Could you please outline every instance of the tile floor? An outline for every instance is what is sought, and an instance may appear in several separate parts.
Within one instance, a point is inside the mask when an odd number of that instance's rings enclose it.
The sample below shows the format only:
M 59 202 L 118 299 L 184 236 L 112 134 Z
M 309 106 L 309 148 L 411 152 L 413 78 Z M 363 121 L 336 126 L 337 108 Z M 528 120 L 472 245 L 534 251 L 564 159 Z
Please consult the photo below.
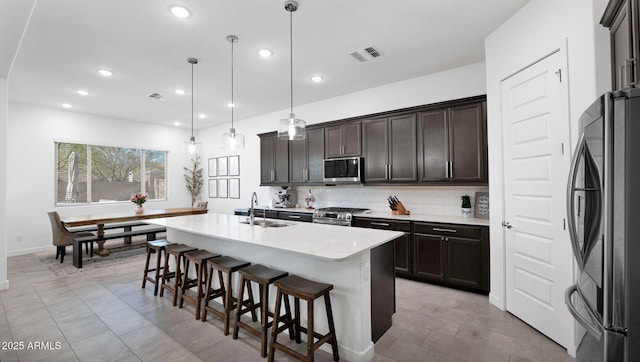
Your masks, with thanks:
M 54 274 L 33 254 L 8 258 L 8 270 L 11 289 L 0 291 L 0 356 L 2 362 L 21 361 L 260 361 L 258 340 L 241 331 L 238 341 L 223 335 L 221 320 L 212 317 L 205 323 L 193 319 L 193 307 L 173 308 L 169 297 L 154 297 L 152 288 L 140 289 L 143 259 L 136 256 L 122 265 L 90 270 L 59 277 Z M 401 279 L 397 279 L 397 309 L 392 327 L 375 345 L 375 361 L 573 361 L 562 348 L 509 314 L 490 305 L 486 296 Z M 330 353 L 318 351 L 315 356 L 317 361 L 332 361 Z M 10 343 L 23 345 L 21 350 L 8 350 Z M 288 357 L 280 353 L 276 355 L 276 361 L 289 361 Z

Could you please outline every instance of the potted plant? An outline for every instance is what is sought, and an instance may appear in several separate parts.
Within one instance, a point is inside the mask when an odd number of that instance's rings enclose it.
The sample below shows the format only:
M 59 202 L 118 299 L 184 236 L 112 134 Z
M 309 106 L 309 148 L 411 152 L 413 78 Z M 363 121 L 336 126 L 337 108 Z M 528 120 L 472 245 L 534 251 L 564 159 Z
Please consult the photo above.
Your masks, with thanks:
M 184 174 L 186 186 L 187 189 L 191 195 L 192 207 L 194 207 L 196 201 L 200 195 L 204 181 L 203 178 L 203 171 L 201 167 L 200 168 L 201 162 L 200 156 L 196 154 L 194 158 L 191 159 L 191 168 L 184 167 L 185 174 Z
M 470 217 L 471 215 L 471 205 L 470 196 L 466 195 L 461 196 L 461 198 L 462 202 L 461 207 L 462 216 L 466 217 Z

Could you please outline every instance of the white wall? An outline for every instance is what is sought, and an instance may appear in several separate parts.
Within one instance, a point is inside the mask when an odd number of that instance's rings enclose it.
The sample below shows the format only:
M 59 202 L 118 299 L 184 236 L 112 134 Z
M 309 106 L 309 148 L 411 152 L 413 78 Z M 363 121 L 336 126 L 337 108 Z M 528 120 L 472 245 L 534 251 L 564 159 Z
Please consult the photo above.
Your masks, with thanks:
M 7 221 L 5 216 L 7 208 L 6 197 L 6 169 L 7 147 L 8 93 L 7 79 L 0 77 L 0 146 L 0 174 L 0 290 L 8 288 L 9 284 L 7 276 L 7 228 L 6 230 Z
M 309 124 L 313 124 L 408 107 L 485 94 L 485 67 L 483 62 L 471 65 L 328 99 L 313 103 L 298 106 L 294 104 L 294 111 L 297 117 L 302 118 Z M 204 159 L 235 154 L 240 155 L 241 199 L 209 199 L 209 209 L 214 212 L 229 213 L 235 209 L 249 207 L 251 192 L 257 192 L 260 205 L 268 204 L 276 187 L 259 187 L 260 154 L 258 134 L 277 130 L 278 120 L 288 115 L 289 109 L 280 111 L 235 122 L 236 131 L 245 135 L 246 145 L 244 150 L 225 154 L 220 147 L 220 140 L 223 133 L 229 131 L 230 121 L 223 126 L 206 129 L 198 132 L 197 139 L 203 143 Z M 422 196 L 415 199 L 413 212 L 422 207 L 421 202 L 428 202 L 437 198 L 432 191 L 434 188 L 416 186 L 389 188 L 353 186 L 337 186 L 313 188 L 316 193 L 321 194 L 322 206 L 333 205 L 369 207 L 377 211 L 387 211 L 386 198 L 395 188 L 397 194 L 404 203 L 412 195 Z M 438 211 L 446 213 L 459 212 L 459 198 L 453 202 L 456 206 L 451 207 L 449 200 L 438 200 Z M 478 188 L 443 187 L 435 188 L 439 191 L 452 191 L 451 198 L 455 198 L 458 193 L 468 193 L 472 196 Z M 298 191 L 301 197 L 307 192 L 307 188 L 299 187 Z M 243 109 L 236 109 L 236 115 L 241 115 Z M 206 196 L 208 192 L 208 185 L 203 192 Z M 299 198 L 301 206 L 304 198 Z M 407 198 L 402 197 L 406 192 Z M 486 188 L 479 188 L 486 192 Z
M 596 43 L 601 47 L 608 47 L 606 40 L 607 30 L 598 24 L 601 14 L 594 14 L 594 6 L 601 11 L 604 0 L 585 1 L 581 0 L 531 0 L 528 4 L 489 36 L 486 40 L 486 56 L 488 111 L 489 164 L 491 207 L 491 226 L 490 230 L 491 248 L 491 284 L 490 301 L 498 307 L 505 308 L 504 272 L 504 231 L 500 224 L 504 217 L 502 192 L 503 188 L 501 122 L 500 81 L 548 54 L 563 42 L 567 42 L 568 58 L 569 105 L 572 139 L 572 144 L 576 142 L 578 117 L 586 107 L 592 103 L 599 94 L 607 90 L 608 84 L 606 73 L 610 71 L 606 59 L 601 52 L 608 54 L 608 49 L 596 49 Z
M 85 206 L 54 206 L 54 141 L 60 141 L 168 150 L 168 201 L 150 201 L 145 206 L 154 208 L 177 207 L 189 207 L 191 203 L 183 181 L 183 167 L 188 166 L 189 156 L 182 153 L 182 146 L 189 136 L 188 132 L 182 129 L 167 127 L 59 110 L 9 103 L 7 149 L 11 151 L 7 157 L 6 178 L 6 248 L 9 256 L 24 253 L 51 248 L 51 227 L 46 211 L 57 210 L 61 216 L 94 213 L 108 213 L 133 209 L 131 202 Z

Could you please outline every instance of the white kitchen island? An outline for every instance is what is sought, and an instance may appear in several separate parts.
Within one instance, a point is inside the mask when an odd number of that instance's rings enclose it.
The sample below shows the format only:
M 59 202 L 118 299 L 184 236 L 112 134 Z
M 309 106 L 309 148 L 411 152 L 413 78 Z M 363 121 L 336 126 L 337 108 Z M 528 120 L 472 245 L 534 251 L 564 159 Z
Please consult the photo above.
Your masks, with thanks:
M 341 359 L 352 361 L 370 361 L 374 355 L 372 336 L 372 301 L 374 311 L 374 324 L 390 326 L 391 315 L 395 308 L 393 240 L 404 234 L 400 232 L 286 221 L 289 226 L 271 227 L 252 226 L 242 223 L 247 217 L 223 214 L 210 213 L 198 215 L 149 220 L 149 223 L 165 226 L 167 230 L 167 239 L 172 242 L 182 243 L 288 272 L 316 281 L 335 285 L 331 297 L 336 332 Z M 328 331 L 325 310 L 322 301 L 317 301 L 315 312 L 315 329 L 322 334 Z M 275 293 L 271 293 L 270 305 L 273 310 Z M 322 348 L 330 352 L 330 346 L 326 344 Z

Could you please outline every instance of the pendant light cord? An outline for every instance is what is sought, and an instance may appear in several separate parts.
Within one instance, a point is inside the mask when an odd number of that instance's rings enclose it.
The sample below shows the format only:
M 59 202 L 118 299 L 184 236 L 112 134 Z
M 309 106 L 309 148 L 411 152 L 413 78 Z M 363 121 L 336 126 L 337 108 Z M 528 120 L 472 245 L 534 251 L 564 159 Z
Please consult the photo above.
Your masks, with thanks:
M 194 64 L 192 61 L 191 66 L 191 116 L 191 138 L 194 139 L 194 121 L 193 117 L 194 109 L 194 92 L 193 94 L 194 86 Z
M 293 38 L 292 40 L 293 34 L 292 17 L 293 9 L 289 9 L 290 17 L 290 105 L 291 103 L 290 109 L 290 113 L 293 114 Z
M 234 110 L 235 106 L 234 97 L 234 44 L 235 40 L 231 38 L 230 44 L 231 42 L 231 128 L 233 131 L 234 127 Z

